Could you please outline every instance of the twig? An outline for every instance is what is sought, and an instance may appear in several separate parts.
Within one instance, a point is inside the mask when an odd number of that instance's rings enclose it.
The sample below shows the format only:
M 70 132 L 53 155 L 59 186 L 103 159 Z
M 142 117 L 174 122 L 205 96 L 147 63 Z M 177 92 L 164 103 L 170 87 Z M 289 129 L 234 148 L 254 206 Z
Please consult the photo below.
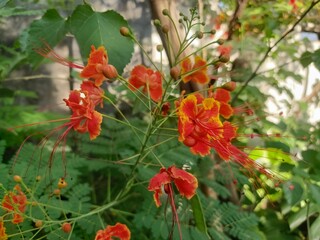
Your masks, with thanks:
M 314 0 L 310 5 L 300 17 L 293 25 L 293 26 L 286 31 L 272 46 L 269 46 L 266 52 L 262 58 L 253 72 L 244 83 L 243 85 L 233 98 L 232 103 L 232 104 L 236 101 L 239 96 L 247 86 L 249 82 L 253 80 L 257 74 L 258 71 L 267 58 L 270 52 L 288 35 L 292 32 L 295 28 L 303 19 L 313 8 L 314 6 L 320 2 L 320 0 Z

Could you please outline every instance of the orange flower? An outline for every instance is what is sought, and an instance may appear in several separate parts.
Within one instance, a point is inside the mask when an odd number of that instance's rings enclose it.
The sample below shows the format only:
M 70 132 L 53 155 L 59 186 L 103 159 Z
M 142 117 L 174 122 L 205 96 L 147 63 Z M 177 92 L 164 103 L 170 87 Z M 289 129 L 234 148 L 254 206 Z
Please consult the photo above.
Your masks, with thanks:
M 80 74 L 80 76 L 84 78 L 88 78 L 94 80 L 96 86 L 100 86 L 105 78 L 113 78 L 117 77 L 118 74 L 116 68 L 112 65 L 108 64 L 108 56 L 106 50 L 103 46 L 101 46 L 97 49 L 96 50 L 94 46 L 91 46 L 91 51 L 90 56 L 89 56 L 87 65 L 85 66 Z
M 181 63 L 181 71 L 182 79 L 184 83 L 191 81 L 199 83 L 204 84 L 208 83 L 210 79 L 207 73 L 207 64 L 205 60 L 204 60 L 199 56 L 195 56 L 194 60 L 194 64 L 193 65 L 190 58 L 188 58 L 184 59 Z
M 82 69 L 80 76 L 84 78 L 87 78 L 94 81 L 96 86 L 100 86 L 105 78 L 111 79 L 117 77 L 118 75 L 116 68 L 112 65 L 108 64 L 108 56 L 105 48 L 101 45 L 97 50 L 92 44 L 91 48 L 91 52 L 89 56 L 87 65 L 85 66 L 80 64 L 74 63 L 60 56 L 46 43 L 44 43 L 46 47 L 42 48 L 34 49 L 37 53 L 43 56 L 61 64 L 73 68 Z
M 4 226 L 3 221 L 0 220 L 0 240 L 7 240 L 8 238 L 6 232 L 6 228 Z
M 117 223 L 116 225 L 112 226 L 107 226 L 106 229 L 102 230 L 100 230 L 96 233 L 95 240 L 110 240 L 114 239 L 125 240 L 130 240 L 131 236 L 130 230 L 128 228 L 125 224 Z
M 130 74 L 129 83 L 129 88 L 132 90 L 136 90 L 140 88 L 141 87 L 143 87 L 143 92 L 148 93 L 153 101 L 158 102 L 161 100 L 162 96 L 163 89 L 162 88 L 162 77 L 160 72 L 158 71 L 153 71 L 153 70 L 142 65 L 138 65 L 133 68 L 133 69 Z
M 174 166 L 172 166 L 167 169 L 161 168 L 159 173 L 154 176 L 150 181 L 148 188 L 149 191 L 154 191 L 154 200 L 157 207 L 161 206 L 160 197 L 162 194 L 162 187 L 164 187 L 164 190 L 169 196 L 171 187 L 171 182 L 173 182 L 179 191 L 180 195 L 184 196 L 188 199 L 191 199 L 195 194 L 198 186 L 198 182 L 196 178 L 191 174 L 183 170 L 179 169 Z
M 13 212 L 14 213 L 12 222 L 15 224 L 21 223 L 24 220 L 21 214 L 22 213 L 24 213 L 26 209 L 27 199 L 26 195 L 21 191 L 20 185 L 16 185 L 13 191 L 6 194 L 2 202 L 2 207 L 9 212 Z

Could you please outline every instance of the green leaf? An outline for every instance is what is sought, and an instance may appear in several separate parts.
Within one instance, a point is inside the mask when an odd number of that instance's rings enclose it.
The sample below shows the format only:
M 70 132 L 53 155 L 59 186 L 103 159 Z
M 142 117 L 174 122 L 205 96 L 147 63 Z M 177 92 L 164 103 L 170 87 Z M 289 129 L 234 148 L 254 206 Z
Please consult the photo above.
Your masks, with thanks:
M 297 212 L 290 216 L 288 219 L 289 226 L 291 230 L 293 230 L 300 226 L 302 223 L 306 221 L 307 217 L 309 217 L 316 213 L 320 210 L 318 205 L 311 203 L 310 202 L 309 210 L 307 206 L 301 209 Z
M 71 33 L 74 35 L 79 45 L 81 54 L 83 58 L 88 58 L 92 44 L 97 47 L 102 45 L 106 47 L 108 54 L 110 64 L 114 65 L 117 69 L 120 75 L 123 71 L 124 67 L 129 63 L 133 52 L 133 42 L 128 38 L 121 35 L 119 31 L 120 27 L 128 27 L 128 23 L 121 15 L 114 11 L 98 12 L 94 12 L 89 5 L 79 5 L 68 20 Z
M 320 49 L 316 50 L 313 54 L 313 56 L 312 59 L 314 64 L 316 68 L 320 71 Z
M 310 62 L 311 64 L 313 60 L 312 59 L 312 53 L 308 51 L 304 52 L 301 56 L 300 61 L 301 65 L 305 68 L 310 65 Z
M 207 228 L 205 218 L 203 212 L 202 206 L 198 195 L 196 193 L 190 200 L 191 205 L 193 212 L 193 214 L 195 221 L 196 226 L 199 231 L 207 234 L 208 238 L 209 239 L 208 233 L 207 232 Z
M 304 192 L 302 186 L 297 182 L 291 181 L 293 182 L 288 182 L 283 185 L 283 189 L 285 197 L 288 203 L 292 206 L 299 202 L 301 199 L 303 192 Z
M 319 240 L 319 236 L 320 222 L 320 216 L 317 217 L 317 218 L 312 224 L 310 228 L 310 235 L 308 239 L 311 240 Z
M 320 187 L 316 185 L 312 184 L 310 184 L 308 188 L 310 189 L 310 194 L 312 199 L 319 205 L 320 205 Z
M 43 45 L 43 42 L 48 43 L 52 47 L 58 44 L 63 38 L 67 32 L 65 20 L 61 17 L 57 11 L 53 9 L 46 12 L 40 20 L 36 20 L 32 23 L 27 31 L 26 36 L 24 34 L 20 39 L 20 43 L 23 50 L 29 54 L 28 58 L 30 63 L 33 67 L 37 67 L 43 59 L 43 57 L 34 51 L 34 49 Z

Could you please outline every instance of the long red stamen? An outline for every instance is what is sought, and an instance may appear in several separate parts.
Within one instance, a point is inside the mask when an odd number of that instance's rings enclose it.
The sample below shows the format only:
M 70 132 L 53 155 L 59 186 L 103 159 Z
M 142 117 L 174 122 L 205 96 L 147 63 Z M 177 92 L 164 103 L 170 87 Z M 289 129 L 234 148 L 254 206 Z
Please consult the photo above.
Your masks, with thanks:
M 69 67 L 74 68 L 83 69 L 84 67 L 83 65 L 77 64 L 70 61 L 57 54 L 49 45 L 48 43 L 44 42 L 45 47 L 43 48 L 34 48 L 33 50 L 42 56 L 49 59 L 53 61 Z

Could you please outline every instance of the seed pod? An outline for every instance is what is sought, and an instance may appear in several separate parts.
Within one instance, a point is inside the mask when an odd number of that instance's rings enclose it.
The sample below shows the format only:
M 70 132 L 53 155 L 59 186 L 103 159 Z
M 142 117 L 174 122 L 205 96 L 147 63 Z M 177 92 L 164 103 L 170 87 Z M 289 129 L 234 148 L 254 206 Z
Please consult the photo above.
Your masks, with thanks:
M 13 178 L 15 182 L 20 183 L 22 180 L 21 176 L 17 175 L 13 175 L 15 176 Z
M 172 67 L 170 70 L 170 75 L 174 80 L 178 80 L 180 76 L 180 70 L 178 66 L 174 66 L 176 67 Z
M 72 229 L 72 227 L 70 223 L 66 222 L 64 224 L 63 222 L 61 229 L 62 227 L 62 230 L 66 233 L 70 233 Z

